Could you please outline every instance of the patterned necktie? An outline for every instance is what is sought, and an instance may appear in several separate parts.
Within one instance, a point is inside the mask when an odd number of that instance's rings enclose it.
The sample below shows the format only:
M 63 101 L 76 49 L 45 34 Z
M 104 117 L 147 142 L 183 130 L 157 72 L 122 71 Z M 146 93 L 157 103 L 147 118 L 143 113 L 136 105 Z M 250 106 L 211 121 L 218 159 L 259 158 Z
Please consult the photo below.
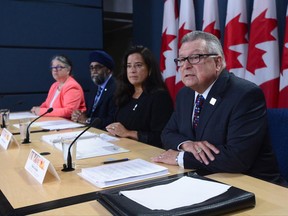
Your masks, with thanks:
M 199 94 L 198 95 L 196 99 L 194 112 L 193 121 L 193 127 L 195 130 L 197 126 L 198 126 L 200 114 L 205 100 L 203 96 Z
M 102 87 L 99 86 L 97 92 L 97 93 L 94 100 L 93 108 L 92 109 L 92 114 L 96 108 L 97 105 L 99 101 L 102 90 Z

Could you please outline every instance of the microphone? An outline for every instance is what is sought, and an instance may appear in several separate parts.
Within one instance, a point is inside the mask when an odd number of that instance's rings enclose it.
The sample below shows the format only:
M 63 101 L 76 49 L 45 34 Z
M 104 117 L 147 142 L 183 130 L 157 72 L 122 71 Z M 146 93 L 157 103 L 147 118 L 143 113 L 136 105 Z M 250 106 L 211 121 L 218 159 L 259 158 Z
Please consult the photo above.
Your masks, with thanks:
M 101 119 L 99 118 L 95 118 L 95 120 L 84 130 L 73 140 L 68 149 L 67 156 L 67 165 L 65 164 L 63 164 L 63 168 L 62 170 L 63 172 L 67 172 L 75 170 L 72 166 L 72 165 L 71 148 L 78 138 L 88 130 L 92 127 L 97 125 L 101 123 Z
M 26 144 L 31 142 L 30 141 L 29 129 L 32 123 L 33 123 L 40 118 L 48 113 L 50 113 L 54 110 L 53 109 L 51 106 L 48 110 L 47 108 L 47 111 L 38 117 L 36 118 L 32 121 L 31 122 L 27 127 L 26 133 L 26 137 L 22 142 L 22 144 Z

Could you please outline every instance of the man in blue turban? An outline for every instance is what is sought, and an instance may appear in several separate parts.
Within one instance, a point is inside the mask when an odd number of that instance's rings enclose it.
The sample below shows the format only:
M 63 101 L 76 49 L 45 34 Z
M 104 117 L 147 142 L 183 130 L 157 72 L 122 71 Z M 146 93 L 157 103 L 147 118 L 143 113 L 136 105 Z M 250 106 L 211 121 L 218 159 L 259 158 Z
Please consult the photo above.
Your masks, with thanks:
M 100 129 L 104 129 L 107 125 L 113 122 L 113 118 L 116 110 L 115 104 L 113 98 L 116 86 L 115 80 L 113 76 L 114 64 L 113 58 L 109 54 L 104 51 L 98 50 L 92 52 L 91 52 L 89 57 L 90 63 L 90 70 L 91 78 L 97 88 L 94 93 L 92 102 L 88 103 L 88 112 L 81 112 L 78 110 L 73 111 L 71 119 L 77 122 L 89 124 L 91 122 L 96 118 L 100 118 L 102 122 L 95 126 Z

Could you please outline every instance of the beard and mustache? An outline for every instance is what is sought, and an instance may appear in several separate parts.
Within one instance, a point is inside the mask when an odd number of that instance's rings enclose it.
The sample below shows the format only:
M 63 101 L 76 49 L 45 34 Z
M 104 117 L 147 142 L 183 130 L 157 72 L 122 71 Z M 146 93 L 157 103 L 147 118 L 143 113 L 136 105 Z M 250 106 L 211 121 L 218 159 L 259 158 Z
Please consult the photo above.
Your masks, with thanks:
M 106 81 L 109 76 L 109 73 L 105 72 L 101 73 L 99 73 L 91 75 L 91 78 L 93 82 L 97 85 L 101 85 L 102 84 Z

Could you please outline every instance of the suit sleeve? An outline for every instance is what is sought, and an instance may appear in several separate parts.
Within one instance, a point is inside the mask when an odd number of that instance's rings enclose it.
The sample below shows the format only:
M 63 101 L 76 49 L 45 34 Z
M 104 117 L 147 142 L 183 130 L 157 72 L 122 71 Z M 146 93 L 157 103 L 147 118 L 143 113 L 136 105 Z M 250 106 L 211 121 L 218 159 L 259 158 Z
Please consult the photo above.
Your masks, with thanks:
M 219 155 L 215 155 L 215 160 L 210 162 L 209 165 L 202 164 L 196 160 L 191 153 L 185 152 L 184 157 L 184 168 L 203 169 L 213 172 L 220 172 L 245 173 L 252 167 L 262 148 L 267 147 L 268 146 L 263 143 L 268 142 L 267 133 L 267 120 L 265 99 L 262 90 L 259 88 L 252 88 L 235 101 L 239 101 L 234 104 L 232 109 L 224 110 L 214 114 L 220 116 L 217 120 L 213 119 L 209 121 L 214 123 L 205 129 L 205 140 L 216 146 L 220 151 Z
M 192 99 L 194 95 L 192 95 L 190 90 L 186 88 L 185 89 L 183 88 L 178 94 L 176 98 L 176 108 L 165 127 L 164 128 L 161 135 L 161 139 L 164 147 L 166 150 L 170 149 L 177 150 L 178 145 L 183 142 L 188 140 L 192 140 L 193 138 L 191 131 L 192 112 L 193 106 L 193 99 Z M 181 131 L 178 129 L 181 128 Z

